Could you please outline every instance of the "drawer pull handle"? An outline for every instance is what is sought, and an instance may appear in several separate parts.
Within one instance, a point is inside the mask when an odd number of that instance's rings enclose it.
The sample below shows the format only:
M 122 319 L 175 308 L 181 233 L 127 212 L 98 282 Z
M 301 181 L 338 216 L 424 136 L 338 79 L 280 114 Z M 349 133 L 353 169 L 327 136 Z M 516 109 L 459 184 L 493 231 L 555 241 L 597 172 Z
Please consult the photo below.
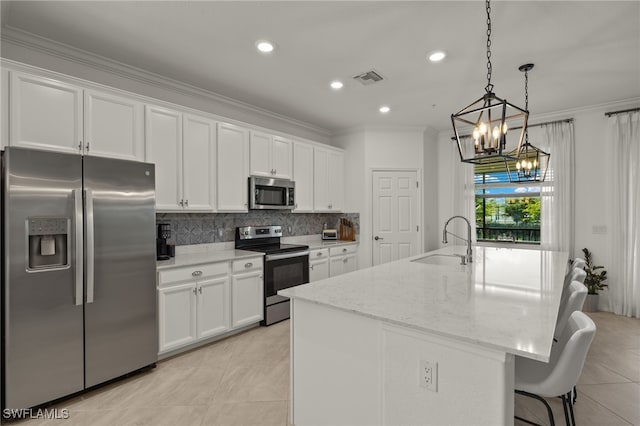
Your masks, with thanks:
M 252 262 L 248 262 L 244 264 L 245 268 L 249 268 L 253 266 L 253 263 Z
M 322 252 L 318 252 L 317 255 L 318 256 L 322 256 Z
M 347 252 L 347 248 L 343 248 L 342 250 L 343 252 Z
M 192 271 L 192 276 L 200 276 L 202 275 L 202 271 L 194 271 L 193 273 Z

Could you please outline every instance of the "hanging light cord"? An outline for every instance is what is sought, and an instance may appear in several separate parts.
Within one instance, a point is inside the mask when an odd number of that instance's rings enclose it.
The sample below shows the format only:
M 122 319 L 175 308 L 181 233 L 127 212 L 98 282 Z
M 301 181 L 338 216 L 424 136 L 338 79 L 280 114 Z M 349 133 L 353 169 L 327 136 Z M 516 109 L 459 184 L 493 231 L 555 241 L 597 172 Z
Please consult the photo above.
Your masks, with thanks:
M 528 70 L 525 70 L 525 109 L 528 113 L 528 99 L 529 101 L 528 94 Z M 528 151 L 529 138 L 528 135 L 528 126 L 526 126 L 525 129 L 525 148 L 526 146 Z
M 488 93 L 492 93 L 494 85 L 491 82 L 492 73 L 491 52 L 491 21 L 490 12 L 491 14 L 490 0 L 486 0 L 487 22 L 487 84 L 484 90 Z

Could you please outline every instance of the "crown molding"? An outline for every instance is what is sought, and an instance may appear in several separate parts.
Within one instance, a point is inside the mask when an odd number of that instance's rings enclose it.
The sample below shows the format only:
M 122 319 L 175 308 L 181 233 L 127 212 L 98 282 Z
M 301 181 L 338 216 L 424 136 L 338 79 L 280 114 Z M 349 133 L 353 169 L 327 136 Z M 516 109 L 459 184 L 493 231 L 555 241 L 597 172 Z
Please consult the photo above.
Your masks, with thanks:
M 168 89 L 183 95 L 202 98 L 272 119 L 310 131 L 329 138 L 333 133 L 325 128 L 306 122 L 282 115 L 220 94 L 136 67 L 62 43 L 9 26 L 3 26 L 0 36 L 0 41 L 24 48 L 39 52 L 100 71 L 105 72 L 145 84 L 164 89 Z

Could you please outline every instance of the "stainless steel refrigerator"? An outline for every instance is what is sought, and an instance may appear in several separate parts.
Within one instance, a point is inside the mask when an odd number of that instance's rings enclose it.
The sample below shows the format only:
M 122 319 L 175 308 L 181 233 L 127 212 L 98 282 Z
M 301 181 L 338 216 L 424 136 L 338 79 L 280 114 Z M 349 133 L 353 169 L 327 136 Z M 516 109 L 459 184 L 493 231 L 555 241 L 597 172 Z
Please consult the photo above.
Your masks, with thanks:
M 129 161 L 32 150 L 8 147 L 2 155 L 3 228 L 2 277 L 3 395 L 5 408 L 28 408 L 60 398 L 154 364 L 157 360 L 157 309 L 155 275 L 155 195 L 154 165 Z

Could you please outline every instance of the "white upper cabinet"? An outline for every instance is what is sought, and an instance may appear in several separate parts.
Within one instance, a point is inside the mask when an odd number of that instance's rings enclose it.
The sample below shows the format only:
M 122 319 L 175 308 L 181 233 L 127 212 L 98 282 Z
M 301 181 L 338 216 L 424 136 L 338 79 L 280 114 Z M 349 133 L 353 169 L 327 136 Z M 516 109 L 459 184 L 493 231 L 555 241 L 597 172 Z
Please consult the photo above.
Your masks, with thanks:
M 295 201 L 296 203 L 294 212 L 312 212 L 314 200 L 314 149 L 312 145 L 296 141 L 293 144 L 293 178 L 296 186 Z
M 216 129 L 216 122 L 203 117 L 184 114 L 183 119 L 183 177 L 182 208 L 189 211 L 213 211 L 215 207 L 215 181 Z
M 144 134 L 143 121 L 144 107 L 141 102 L 106 93 L 88 90 L 84 91 L 84 144 L 85 154 L 141 161 L 144 161 Z
M 255 175 L 279 178 L 292 179 L 292 142 L 287 139 L 258 132 L 252 131 L 250 135 L 250 171 L 251 175 Z
M 341 212 L 344 202 L 344 153 L 340 151 L 315 146 L 314 149 L 314 211 L 319 212 Z
M 161 211 L 193 211 L 212 212 L 215 206 L 215 177 L 216 123 L 206 118 L 182 113 L 178 111 L 155 106 L 146 106 L 146 141 L 147 161 L 156 164 L 156 210 Z
M 10 105 L 10 124 L 9 145 L 23 147 L 73 153 L 82 153 L 83 144 L 82 137 L 82 89 L 59 81 L 16 72 L 11 72 Z
M 176 111 L 156 106 L 147 106 L 145 113 L 146 160 L 155 164 L 156 188 L 156 209 L 160 211 L 182 211 L 182 191 L 182 114 Z
M 248 212 L 247 202 L 249 167 L 249 139 L 248 130 L 241 127 L 225 123 L 218 123 L 217 154 L 217 211 L 240 212 Z
M 52 79 L 11 71 L 9 145 L 71 153 L 144 161 L 143 114 L 143 106 L 141 102 L 114 94 L 82 88 Z
M 9 143 L 9 71 L 3 67 L 0 71 L 0 112 L 0 149 L 4 149 Z

